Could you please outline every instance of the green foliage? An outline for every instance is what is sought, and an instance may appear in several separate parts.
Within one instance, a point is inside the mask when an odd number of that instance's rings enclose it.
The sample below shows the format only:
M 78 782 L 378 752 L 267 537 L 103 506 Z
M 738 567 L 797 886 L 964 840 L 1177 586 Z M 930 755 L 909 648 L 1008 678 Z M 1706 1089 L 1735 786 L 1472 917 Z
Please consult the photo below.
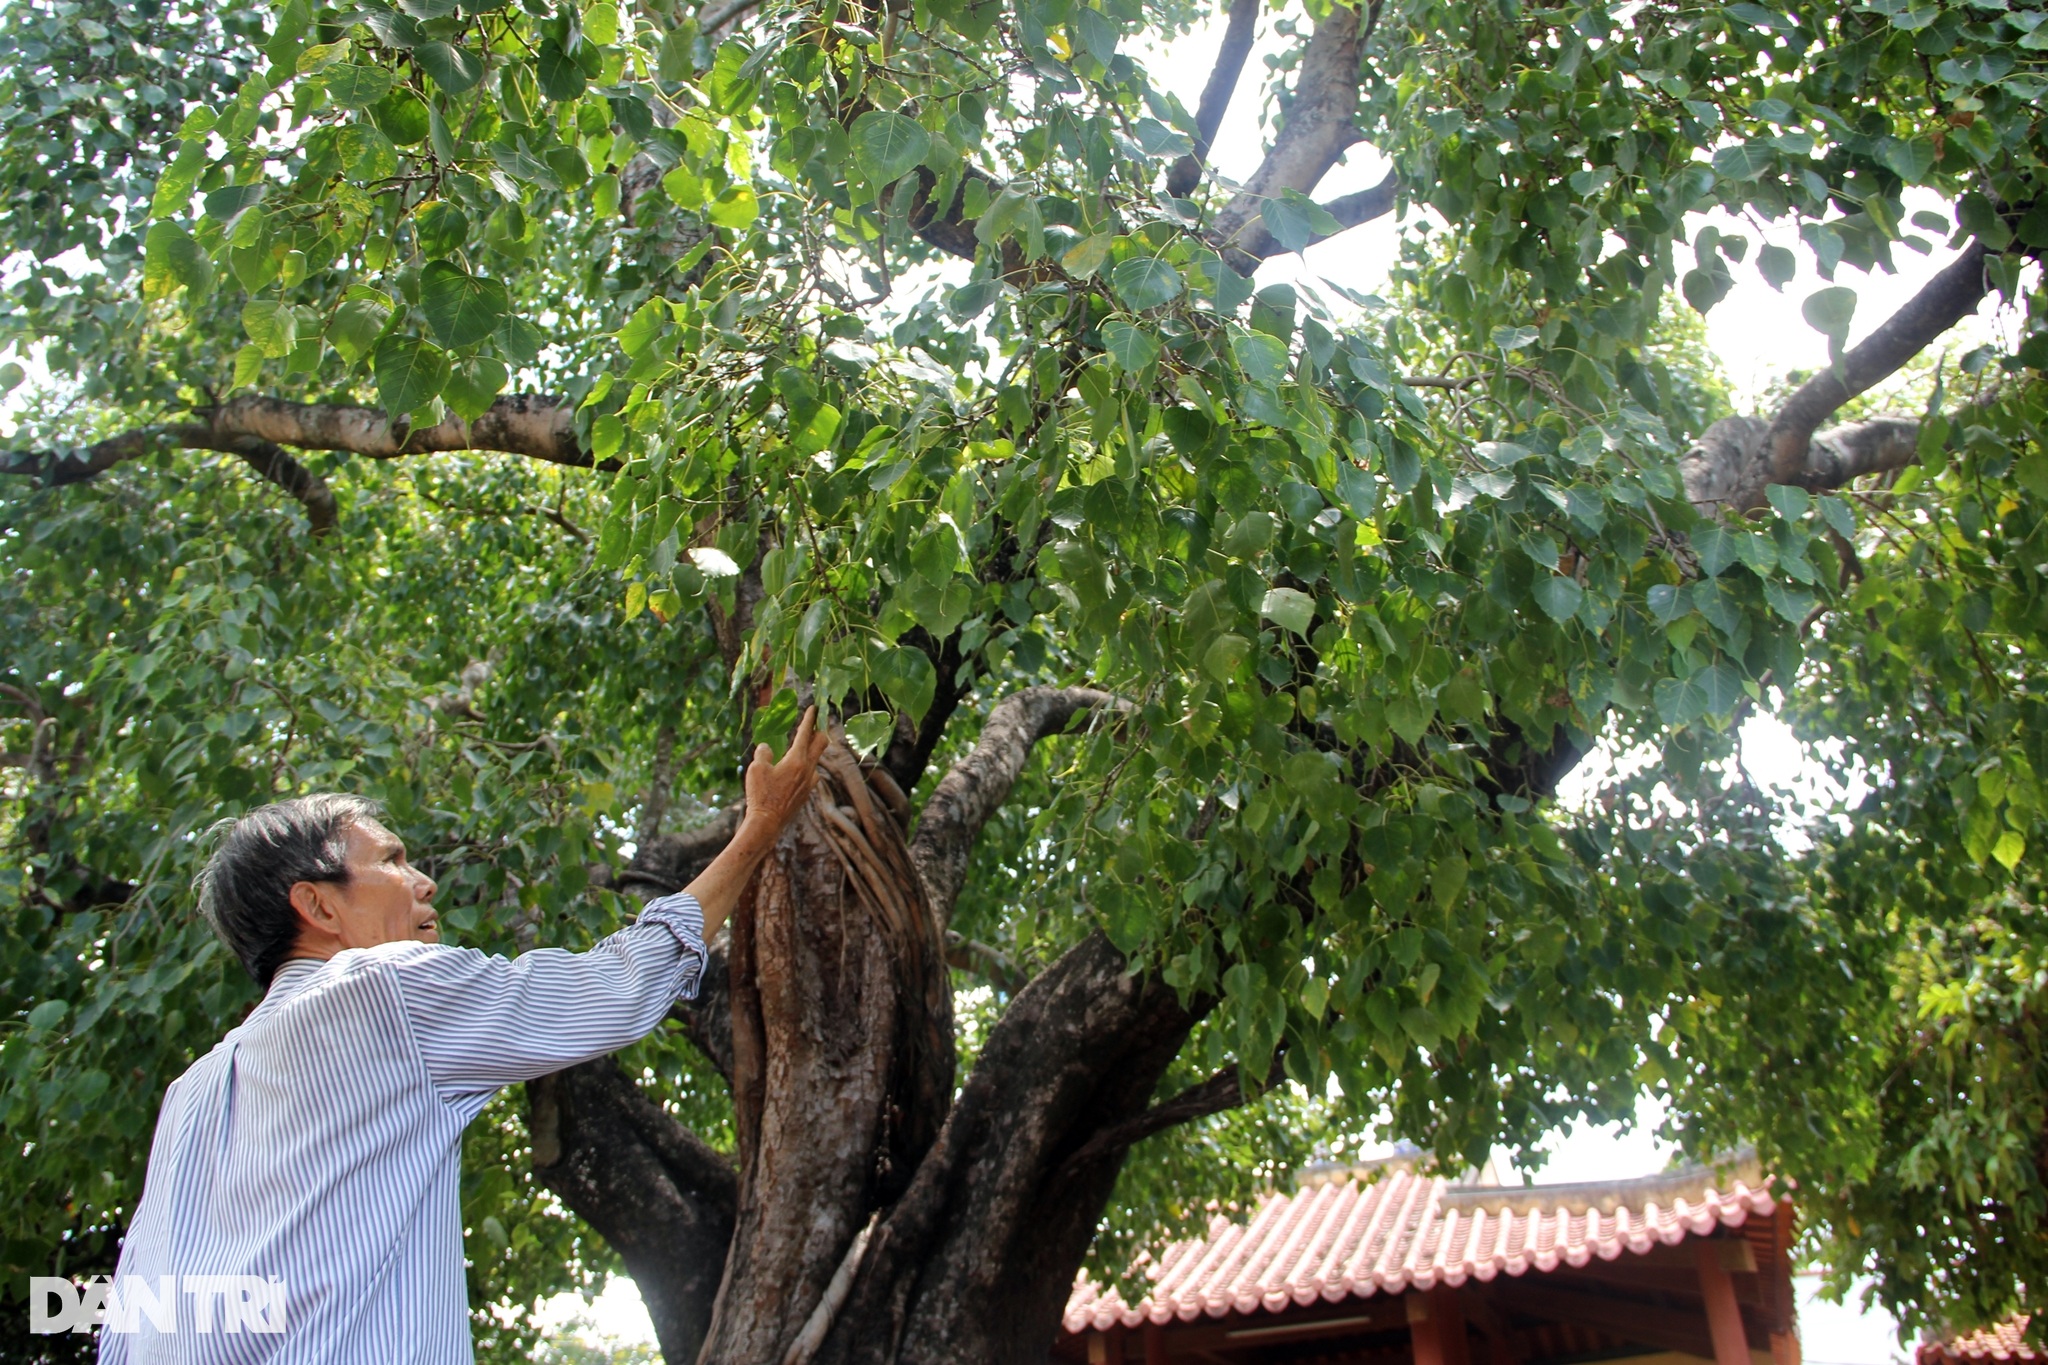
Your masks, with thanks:
M 1192 17 L 1123 0 L 922 1 L 872 30 L 842 7 L 773 3 L 717 39 L 668 7 L 416 3 L 151 10 L 13 0 L 0 10 L 0 245 L 15 270 L 0 341 L 39 353 L 103 417 L 156 422 L 244 393 L 374 405 L 414 427 L 478 415 L 507 387 L 562 394 L 602 475 L 565 477 L 468 456 L 390 468 L 316 460 L 341 495 L 342 531 L 318 545 L 234 468 L 166 453 L 81 489 L 5 492 L 7 683 L 34 697 L 69 758 L 12 784 L 1 1101 L 31 1156 L 0 1178 L 29 1217 L 9 1268 L 127 1208 L 155 1095 L 249 998 L 188 913 L 194 833 L 220 812 L 316 785 L 378 795 L 446 888 L 445 924 L 483 946 L 586 941 L 619 914 L 589 870 L 609 868 L 659 726 L 707 736 L 683 784 L 723 792 L 760 686 L 764 737 L 788 722 L 802 681 L 870 741 L 969 696 L 938 757 L 962 753 L 988 700 L 1027 682 L 1085 682 L 1128 697 L 1131 711 L 1051 749 L 986 837 L 958 925 L 1028 966 L 1096 927 L 1189 998 L 1220 999 L 1175 1072 L 1264 1074 L 1277 1048 L 1299 1087 L 1469 1162 L 1575 1115 L 1625 1115 L 1641 1083 L 1678 1085 L 1689 1113 L 1778 1133 L 1767 1105 L 1742 1106 L 1736 1042 L 1799 1049 L 1788 1076 L 1879 1046 L 1834 982 L 1852 949 L 1972 1037 L 2026 1020 L 2027 936 L 1990 910 L 2033 865 L 2031 713 L 2011 695 L 2032 651 L 2031 500 L 2044 482 L 2031 383 L 2045 343 L 2015 256 L 1991 261 L 1997 290 L 2025 308 L 2013 353 L 1978 357 L 2013 393 L 1938 435 L 1892 494 L 1930 512 L 1852 520 L 1839 498 L 1781 495 L 1758 517 L 1708 522 L 1685 500 L 1675 458 L 1725 401 L 1675 300 L 1710 309 L 1750 260 L 1741 232 L 1687 227 L 1703 209 L 1793 222 L 1825 279 L 1948 239 L 2042 247 L 2039 12 L 1888 0 L 1862 7 L 1667 4 L 1633 10 L 1408 1 L 1379 11 L 1358 126 L 1447 227 L 1411 220 L 1388 299 L 1252 285 L 1204 232 L 1226 191 L 1170 202 L 1154 186 L 1195 129 L 1125 50 Z M 1899 781 L 1928 764 L 1950 813 L 1917 796 L 1879 823 L 1963 852 L 1969 874 L 1865 944 L 1829 859 L 1783 868 L 1756 819 L 1726 865 L 1648 814 L 1616 826 L 1538 806 L 1560 750 L 1646 745 L 1706 819 L 1730 720 L 1793 679 L 1819 685 L 1804 721 Z M 599 1264 L 553 1216 L 520 1180 L 473 1179 L 477 1300 L 522 1302 Z M 1869 1087 L 1779 1152 L 1800 1172 L 1876 1150 Z M 699 1062 L 657 1043 L 649 1080 L 714 1131 L 726 1118 Z M 2043 1276 L 1989 1251 L 1939 1284 L 1972 1312 Z M 1886 1218 L 1826 1214 L 1842 1243 L 1917 1215 L 1912 1184 L 1867 1185 Z M 1306 196 L 1282 192 L 1258 212 L 1284 246 L 1335 226 Z M 1884 636 L 1896 678 L 1834 689 L 1849 640 Z M 1126 1230 L 1182 1167 L 1158 1154 L 1118 1195 Z M 741 653 L 728 668 L 697 623 L 746 602 Z M 1805 311 L 1839 346 L 1855 300 L 1834 282 Z M 1229 1155 L 1276 1138 L 1247 1117 L 1203 1129 Z M 1867 1246 L 1902 1287 L 1925 1283 L 1902 1238 Z M 518 1169 L 501 1123 L 472 1151 L 475 1171 Z M 2006 1149 L 1984 1197 L 2034 1208 Z M 1954 222 L 1904 218 L 1909 186 L 1953 200 Z M 1956 998 L 1931 985 L 1982 959 L 1994 984 Z M 1978 1150 L 1964 1123 L 1904 1171 Z M 5 748 L 28 753 L 40 723 L 8 711 Z M 1921 707 L 1970 743 L 1926 747 Z M 1843 580 L 1841 536 L 1858 537 L 1867 569 Z M 1783 285 L 1785 254 L 1760 250 L 1753 268 Z M 137 888 L 110 909 L 93 877 Z M 1834 610 L 1809 661 L 1805 622 Z
M 652 734 L 620 711 L 621 698 L 687 724 L 693 708 L 719 707 L 716 656 L 676 656 L 669 635 L 620 625 L 617 609 L 570 588 L 584 546 L 535 512 L 560 498 L 566 522 L 594 517 L 586 496 L 516 460 L 465 459 L 413 474 L 410 489 L 379 476 L 359 488 L 332 468 L 353 532 L 316 548 L 243 471 L 182 463 L 54 500 L 43 494 L 0 503 L 11 572 L 0 594 L 16 676 L 40 680 L 59 763 L 10 790 L 0 956 L 13 1023 L 0 1027 L 0 1111 L 29 1159 L 6 1165 L 8 1277 L 49 1273 L 54 1248 L 132 1208 L 161 1090 L 247 1008 L 255 991 L 196 916 L 187 890 L 200 854 L 195 835 L 218 816 L 297 790 L 343 787 L 380 799 L 440 886 L 445 921 L 464 941 L 507 952 L 536 935 L 564 947 L 587 943 L 619 923 L 617 898 L 590 885 L 590 869 L 610 866 L 628 791 L 640 791 Z M 473 1303 L 522 1305 L 610 1270 L 613 1258 L 533 1183 L 514 1107 L 502 1100 L 468 1131 L 464 1199 Z M 480 1311 L 479 1343 L 523 1359 L 532 1331 Z M 139 890 L 123 905 L 94 907 L 85 872 L 133 880 Z M 34 739 L 12 714 L 0 727 L 5 746 L 26 750 Z
M 2037 1282 L 2048 1191 L 2048 1050 L 2041 853 L 2048 838 L 2036 775 L 2048 761 L 2042 704 L 2048 623 L 2041 571 L 2048 484 L 2028 471 L 2048 467 L 2048 404 L 2039 384 L 1972 393 L 1955 420 L 1937 418 L 1923 435 L 1923 458 L 1886 494 L 1856 499 L 1863 574 L 1816 642 L 1786 713 L 1843 790 L 1868 783 L 1869 793 L 1841 811 L 1819 811 L 1810 852 L 1790 859 L 1774 840 L 1791 814 L 1759 801 L 1742 819 L 1717 818 L 1720 835 L 1694 874 L 1726 884 L 1743 913 L 1728 918 L 1687 1002 L 1674 1002 L 1659 1062 L 1698 1145 L 1755 1135 L 1780 1167 L 1802 1173 L 1801 1212 L 1827 1227 L 1836 1282 L 1879 1271 L 1878 1297 L 1908 1327 L 1995 1319 L 2019 1306 L 2018 1287 Z

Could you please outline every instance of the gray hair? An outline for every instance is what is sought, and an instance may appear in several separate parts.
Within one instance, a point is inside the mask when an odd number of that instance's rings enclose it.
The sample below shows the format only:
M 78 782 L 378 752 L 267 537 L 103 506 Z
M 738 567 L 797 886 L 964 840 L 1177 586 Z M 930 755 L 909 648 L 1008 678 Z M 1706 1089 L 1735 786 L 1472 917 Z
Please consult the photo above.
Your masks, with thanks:
M 220 821 L 207 832 L 216 845 L 195 882 L 200 910 L 223 943 L 233 951 L 260 987 L 267 988 L 299 937 L 299 920 L 290 902 L 290 888 L 298 882 L 346 882 L 348 873 L 345 857 L 348 826 L 381 818 L 375 802 L 353 795 L 321 793 L 269 804 L 241 816 Z

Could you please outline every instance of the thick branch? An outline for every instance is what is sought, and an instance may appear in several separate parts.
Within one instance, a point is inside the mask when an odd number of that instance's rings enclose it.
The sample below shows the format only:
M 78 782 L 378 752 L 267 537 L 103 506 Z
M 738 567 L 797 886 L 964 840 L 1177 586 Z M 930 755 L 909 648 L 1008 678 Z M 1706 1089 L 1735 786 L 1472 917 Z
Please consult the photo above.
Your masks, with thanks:
M 1745 416 L 1726 418 L 1710 426 L 1680 460 L 1688 500 L 1705 513 L 1746 512 L 1765 505 L 1768 486 L 1788 483 L 1816 491 L 1836 489 L 1863 475 L 1898 469 L 1917 456 L 1918 423 L 1912 418 L 1885 415 L 1843 425 L 1815 435 L 1818 425 L 1847 401 L 1890 376 L 1976 308 L 1988 290 L 1984 266 L 1987 252 L 1981 242 L 1975 242 L 1860 344 L 1844 353 L 1837 365 L 1805 382 L 1771 421 Z
M 49 487 L 89 481 L 118 464 L 167 448 L 203 449 L 237 455 L 261 476 L 277 485 L 304 504 L 313 533 L 320 535 L 333 527 L 336 513 L 335 501 L 324 480 L 300 464 L 276 444 L 246 431 L 219 430 L 209 424 L 183 423 L 128 431 L 89 446 L 70 450 L 0 452 L 0 473 L 41 478 Z
M 946 919 L 965 881 L 971 851 L 979 832 L 1005 800 L 1039 740 L 1061 731 L 1081 711 L 1120 704 L 1112 694 L 1085 688 L 1031 687 L 1011 695 L 993 708 L 973 751 L 944 776 L 922 810 L 910 851 L 935 912 Z
M 452 416 L 432 427 L 413 429 L 392 421 L 379 409 L 349 404 L 302 404 L 258 396 L 241 397 L 201 413 L 196 420 L 124 433 L 73 452 L 0 452 L 0 474 L 34 475 L 56 485 L 90 480 L 121 462 L 167 447 L 215 450 L 239 455 L 260 472 L 307 503 L 309 515 L 332 522 L 332 499 L 315 476 L 287 456 L 283 447 L 352 453 L 379 459 L 454 450 L 504 451 L 575 467 L 589 467 L 593 461 L 576 440 L 571 404 L 543 394 L 504 396 L 472 424 Z
M 1720 420 L 1708 428 L 1681 459 L 1680 467 L 1689 498 L 1703 513 L 1714 514 L 1726 510 L 1745 512 L 1764 505 L 1766 488 L 1780 481 L 1769 477 L 1766 457 L 1771 424 L 1754 417 L 1738 416 Z M 1823 431 L 1809 439 L 1804 463 L 1790 483 L 1815 491 L 1839 489 L 1861 476 L 1898 470 L 1918 459 L 1919 420 L 1897 415 L 1881 415 Z
M 237 440 L 235 452 L 259 474 L 298 500 L 306 510 L 310 529 L 314 535 L 323 535 L 334 527 L 337 516 L 335 497 L 325 480 L 307 468 L 276 444 L 258 440 Z
M 1359 96 L 1363 41 L 1360 11 L 1337 4 L 1307 43 L 1293 96 L 1286 106 L 1285 124 L 1261 164 L 1242 189 L 1217 216 L 1212 236 L 1233 266 L 1245 274 L 1244 261 L 1255 262 L 1277 251 L 1260 215 L 1266 202 L 1289 190 L 1310 193 L 1349 148 L 1362 139 L 1355 120 Z
M 1808 380 L 1788 401 L 1772 423 L 1768 439 L 1770 482 L 1805 483 L 1811 438 L 1819 425 L 1849 400 L 1891 375 L 1964 317 L 1974 312 L 1989 288 L 1984 267 L 1988 249 L 1978 239 L 1863 342 L 1847 351 L 1836 365 Z
M 729 1161 L 676 1121 L 640 1091 L 613 1058 L 604 1058 L 539 1079 L 528 1086 L 534 1172 L 621 1255 L 648 1305 L 666 1359 L 693 1361 L 705 1336 L 735 1220 L 739 1180 Z
M 867 1248 L 848 1308 L 818 1357 L 819 1365 L 939 1365 L 970 1360 L 982 1365 L 1042 1363 L 1073 1278 L 1122 1164 L 1121 1148 L 1082 1162 L 1068 1159 L 1095 1134 L 1139 1116 L 1198 1018 L 1213 1002 L 1199 998 L 1186 1008 L 1159 978 L 1131 975 L 1124 957 L 1099 931 L 1086 937 L 1019 993 L 993 1029 L 932 1150 L 901 1200 L 885 1214 Z M 918 1332 L 898 1348 L 902 1324 L 915 1321 Z
M 1200 182 L 1203 166 L 1228 108 L 1256 36 L 1256 19 L 1264 0 L 1231 0 L 1226 31 L 1217 57 L 1200 99 L 1196 117 L 1197 129 L 1193 152 L 1179 159 L 1171 169 L 1167 181 L 1168 194 L 1186 198 Z
M 1395 174 L 1390 171 L 1382 180 L 1373 186 L 1330 201 L 1323 206 L 1340 225 L 1341 232 L 1386 215 L 1394 209 L 1399 189 Z M 1329 239 L 1335 233 L 1316 233 L 1311 236 L 1310 245 Z M 1277 243 L 1272 250 L 1266 254 L 1275 254 Z
M 0 451 L 0 473 L 40 477 L 53 486 L 90 480 L 120 463 L 166 448 L 204 449 L 234 454 L 303 503 L 314 534 L 325 533 L 336 523 L 335 500 L 325 481 L 294 459 L 284 447 L 345 452 L 378 458 L 467 449 L 502 451 L 584 468 L 593 463 L 575 439 L 572 405 L 551 396 L 514 394 L 500 399 L 473 424 L 452 416 L 431 428 L 412 429 L 390 421 L 380 409 L 344 404 L 302 404 L 258 396 L 241 397 L 199 414 L 198 420 L 130 431 L 74 451 Z
M 1880 415 L 1866 420 L 1845 424 L 1813 436 L 1800 482 L 1810 488 L 1835 489 L 1863 475 L 1899 469 L 1917 460 L 1920 424 L 1916 419 L 1891 415 Z
M 1003 191 L 1002 183 L 976 168 L 967 167 L 949 202 L 942 209 L 930 198 L 938 183 L 937 175 L 921 167 L 914 171 L 916 189 L 908 210 L 908 225 L 927 243 L 951 255 L 970 262 L 975 259 L 980 245 L 976 235 L 976 220 L 964 215 L 965 186 L 971 181 L 980 181 L 986 186 L 992 199 Z
M 1313 245 L 1328 240 L 1342 232 L 1391 213 L 1396 204 L 1400 186 L 1392 171 L 1374 186 L 1332 200 L 1322 206 L 1340 225 L 1337 232 L 1313 232 L 1306 245 Z M 1258 239 L 1250 248 L 1238 243 L 1223 246 L 1226 262 L 1240 274 L 1248 276 L 1255 271 L 1260 261 L 1291 250 L 1272 237 L 1261 220 L 1252 226 Z M 1448 387 L 1447 382 L 1423 380 L 1423 386 Z

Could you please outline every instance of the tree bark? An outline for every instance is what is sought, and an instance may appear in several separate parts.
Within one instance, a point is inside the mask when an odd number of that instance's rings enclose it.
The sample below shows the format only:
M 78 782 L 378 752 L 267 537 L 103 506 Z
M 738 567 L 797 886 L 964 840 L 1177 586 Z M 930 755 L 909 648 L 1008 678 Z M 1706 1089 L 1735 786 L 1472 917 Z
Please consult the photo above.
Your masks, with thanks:
M 994 1029 L 936 1144 L 899 1202 L 885 1214 L 869 1242 L 849 1301 L 816 1359 L 828 1365 L 950 1365 L 962 1361 L 1042 1365 L 1078 1268 L 1133 1138 L 1090 1145 L 1091 1138 L 1143 1116 L 1164 1073 L 1210 1002 L 1183 1004 L 1163 982 L 1134 976 L 1122 954 L 1099 931 L 1085 938 L 1017 996 Z
M 813 802 L 787 832 L 734 919 L 730 963 L 733 1023 L 732 1084 L 742 1172 L 736 1223 L 703 1359 L 781 1362 L 871 1215 L 900 1196 L 936 1136 L 950 1100 L 954 1064 L 950 984 L 938 922 L 926 902 L 898 821 L 885 801 L 871 790 L 849 751 L 836 742 L 828 752 Z
M 1224 38 L 1198 104 L 1194 150 L 1174 163 L 1167 178 L 1168 194 L 1184 199 L 1199 185 L 1208 154 L 1230 104 L 1256 36 L 1256 22 L 1263 0 L 1231 0 Z
M 973 752 L 944 776 L 924 806 L 910 851 L 930 902 L 946 920 L 965 881 L 971 850 L 980 830 L 1004 802 L 1037 741 L 1062 731 L 1080 712 L 1119 704 L 1111 694 L 1093 689 L 1032 687 L 1013 694 L 993 708 Z
M 1985 265 L 1989 253 L 1981 241 L 1975 241 L 1865 340 L 1842 354 L 1836 363 L 1804 383 L 1771 419 L 1736 416 L 1712 424 L 1680 461 L 1688 500 L 1708 515 L 1755 510 L 1767 502 L 1766 489 L 1777 483 L 1819 491 L 1836 489 L 1863 475 L 1900 468 L 1917 455 L 1918 422 L 1908 417 L 1882 416 L 1815 434 L 1822 423 L 1853 398 L 1889 377 L 1979 306 L 1989 288 Z
M 738 1174 L 652 1104 L 608 1060 L 555 1075 L 529 1087 L 537 1173 L 621 1252 L 649 1302 L 667 1359 L 805 1365 L 810 1361 L 1040 1361 L 1129 1146 L 1152 1132 L 1243 1102 L 1233 1074 L 1151 1104 L 1162 1077 L 1211 1001 L 1183 1002 L 1159 980 L 1139 977 L 1104 935 L 1092 933 L 1015 996 L 954 1103 L 951 997 L 939 898 L 955 896 L 976 836 L 1007 795 L 1038 741 L 1118 699 L 1089 689 L 1031 688 L 1012 695 L 992 710 L 977 746 L 940 781 L 909 844 L 899 795 L 881 770 L 865 777 L 844 746 L 832 746 L 812 805 L 789 830 L 714 952 L 704 994 L 675 1015 L 731 1080 L 738 1133 Z M 620 888 L 654 894 L 681 886 L 729 839 L 738 810 L 697 830 L 659 837 L 640 849 Z
M 1254 264 L 1279 250 L 1260 216 L 1266 202 L 1290 190 L 1309 194 L 1349 148 L 1363 139 L 1356 123 L 1363 49 L 1362 17 L 1358 9 L 1335 4 L 1306 45 L 1297 82 L 1285 109 L 1285 122 L 1265 158 L 1237 196 L 1217 214 L 1212 235 L 1235 268 L 1248 275 L 1247 263 Z
M 535 1174 L 617 1250 L 648 1307 L 665 1360 L 693 1361 L 709 1327 L 710 1309 L 733 1232 L 738 1180 L 731 1164 L 641 1093 L 612 1058 L 606 1058 L 540 1079 L 527 1088 Z

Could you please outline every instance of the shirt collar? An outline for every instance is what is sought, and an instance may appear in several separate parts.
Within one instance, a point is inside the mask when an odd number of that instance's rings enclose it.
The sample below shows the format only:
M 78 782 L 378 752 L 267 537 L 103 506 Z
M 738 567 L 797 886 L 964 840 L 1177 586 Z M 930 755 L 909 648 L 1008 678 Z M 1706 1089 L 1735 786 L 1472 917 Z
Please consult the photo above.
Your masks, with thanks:
M 325 960 L 312 958 L 290 958 L 278 968 L 264 997 L 265 1001 L 284 998 L 297 992 L 319 968 L 325 965 Z

